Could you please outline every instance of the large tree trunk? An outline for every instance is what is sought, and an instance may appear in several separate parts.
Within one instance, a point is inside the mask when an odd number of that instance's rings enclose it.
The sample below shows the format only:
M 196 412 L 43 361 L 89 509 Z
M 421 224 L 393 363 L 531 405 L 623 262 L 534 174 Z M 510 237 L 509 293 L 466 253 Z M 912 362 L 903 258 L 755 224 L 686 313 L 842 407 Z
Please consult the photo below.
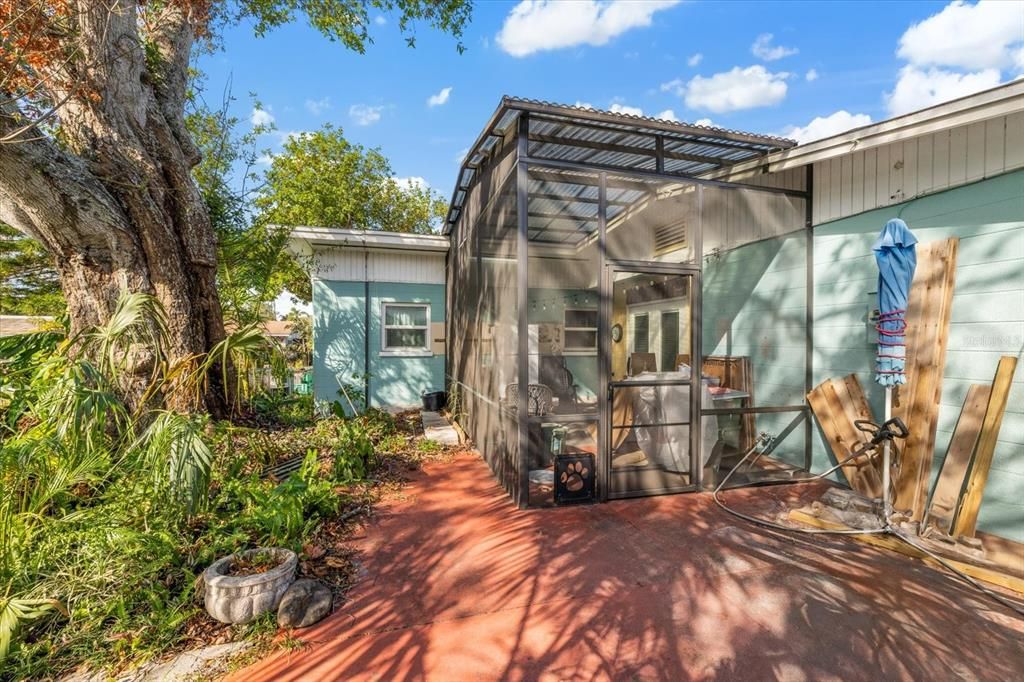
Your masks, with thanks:
M 81 0 L 76 45 L 82 56 L 75 79 L 85 84 L 83 96 L 71 96 L 60 110 L 60 143 L 33 127 L 0 148 L 0 219 L 41 242 L 54 256 L 68 305 L 73 331 L 108 320 L 121 291 L 152 293 L 162 303 L 168 318 L 169 348 L 165 351 L 171 362 L 205 352 L 225 335 L 217 291 L 215 238 L 205 205 L 190 172 L 200 158 L 183 122 L 188 60 L 194 34 L 187 15 L 170 6 L 147 36 L 160 58 L 147 60 L 140 38 L 135 3 L 97 3 Z M 196 398 L 180 395 L 172 409 L 223 411 L 220 386 L 212 385 L 208 396 Z M 23 127 L 26 122 L 10 98 L 0 108 L 0 137 Z

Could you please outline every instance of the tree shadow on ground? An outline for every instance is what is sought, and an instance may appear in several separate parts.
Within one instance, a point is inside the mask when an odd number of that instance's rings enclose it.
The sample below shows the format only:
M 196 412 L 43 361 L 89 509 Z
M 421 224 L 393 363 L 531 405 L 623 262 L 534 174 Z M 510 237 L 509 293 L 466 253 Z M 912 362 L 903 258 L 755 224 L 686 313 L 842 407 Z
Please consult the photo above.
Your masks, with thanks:
M 583 507 L 516 511 L 479 459 L 465 454 L 446 464 L 428 465 L 408 489 L 409 498 L 386 507 L 357 542 L 362 558 L 362 579 L 351 589 L 350 602 L 326 621 L 300 635 L 312 645 L 302 651 L 279 655 L 239 675 L 238 679 L 445 679 L 679 680 L 698 679 L 874 680 L 881 679 L 1013 679 L 1024 664 L 1024 623 L 978 593 L 911 559 L 860 545 L 849 539 L 790 535 L 758 529 L 720 511 L 706 494 L 666 496 Z M 727 493 L 732 504 L 772 516 L 820 492 L 822 484 L 740 490 Z

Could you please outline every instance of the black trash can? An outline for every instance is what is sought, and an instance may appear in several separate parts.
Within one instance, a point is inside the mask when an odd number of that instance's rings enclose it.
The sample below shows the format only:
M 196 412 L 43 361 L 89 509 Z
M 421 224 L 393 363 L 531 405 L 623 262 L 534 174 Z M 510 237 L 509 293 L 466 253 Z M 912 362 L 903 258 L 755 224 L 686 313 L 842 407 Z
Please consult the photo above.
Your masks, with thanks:
M 443 390 L 436 392 L 431 392 L 423 393 L 422 396 L 423 409 L 426 411 L 438 412 L 446 406 L 446 394 Z

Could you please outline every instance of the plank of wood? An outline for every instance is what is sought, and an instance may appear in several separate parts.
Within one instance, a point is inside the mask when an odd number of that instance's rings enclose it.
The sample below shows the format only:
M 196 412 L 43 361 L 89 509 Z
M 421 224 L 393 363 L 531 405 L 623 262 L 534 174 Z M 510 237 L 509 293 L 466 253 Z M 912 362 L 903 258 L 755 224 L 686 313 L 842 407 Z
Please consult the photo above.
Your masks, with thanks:
M 988 568 L 948 558 L 943 558 L 947 563 L 967 575 L 979 580 L 1020 593 L 1024 595 L 1024 578 L 1012 575 Z M 945 570 L 937 561 L 897 538 L 883 534 L 849 535 L 861 543 L 897 552 L 904 555 L 919 558 L 925 563 L 941 570 Z M 848 529 L 844 524 L 820 518 L 807 509 L 793 509 L 788 514 L 788 520 L 817 528 L 833 530 Z
M 902 387 L 900 403 L 893 410 L 893 415 L 902 419 L 911 433 L 903 444 L 899 470 L 895 478 L 894 508 L 908 512 L 913 521 L 920 521 L 924 514 L 938 422 L 938 415 L 949 330 L 958 246 L 958 239 L 952 238 L 922 245 L 917 248 L 917 267 L 908 302 L 906 344 L 906 384 Z
M 862 386 L 856 374 L 852 373 L 842 379 L 849 400 L 843 404 L 848 419 L 852 424 L 857 420 L 863 420 L 874 421 L 872 411 Z M 864 459 L 862 465 L 875 470 L 878 483 L 878 492 L 881 497 L 881 484 L 882 480 L 881 459 Z M 867 441 L 867 437 L 858 431 L 863 439 Z
M 981 430 L 990 394 L 990 387 L 982 384 L 976 384 L 970 386 L 933 491 L 931 500 L 924 523 L 948 535 L 952 528 L 958 502 L 966 480 Z
M 831 400 L 835 399 L 834 409 L 838 409 L 840 417 L 838 421 L 844 430 L 846 440 L 854 444 L 852 448 L 859 448 L 869 440 L 868 435 L 856 427 L 854 422 L 859 419 L 872 419 L 871 414 L 858 379 L 852 374 L 842 379 L 833 379 L 830 387 L 826 387 L 826 396 Z M 844 469 L 844 473 L 848 470 L 854 471 L 858 483 L 850 485 L 869 498 L 880 498 L 882 494 L 882 484 L 880 470 L 871 459 L 865 456 L 849 463 Z
M 843 404 L 857 402 L 850 397 L 845 380 L 827 379 L 807 394 L 809 403 L 820 425 L 832 452 L 837 461 L 845 459 L 866 440 L 865 434 L 854 427 L 850 416 Z M 863 460 L 857 460 L 842 466 L 842 471 L 853 489 L 869 497 L 879 497 L 881 493 L 881 485 L 877 470 L 870 466 L 863 466 Z M 866 418 L 871 419 L 870 411 L 868 407 Z
M 953 528 L 954 536 L 974 536 L 984 490 L 991 464 L 1017 363 L 1016 356 L 1002 356 L 999 362 L 991 389 L 966 488 L 959 504 Z
M 1024 578 L 1024 543 L 1017 542 L 1006 538 L 981 531 L 976 531 L 976 538 L 981 542 L 985 552 L 986 559 L 1004 568 L 1011 573 L 1020 577 Z

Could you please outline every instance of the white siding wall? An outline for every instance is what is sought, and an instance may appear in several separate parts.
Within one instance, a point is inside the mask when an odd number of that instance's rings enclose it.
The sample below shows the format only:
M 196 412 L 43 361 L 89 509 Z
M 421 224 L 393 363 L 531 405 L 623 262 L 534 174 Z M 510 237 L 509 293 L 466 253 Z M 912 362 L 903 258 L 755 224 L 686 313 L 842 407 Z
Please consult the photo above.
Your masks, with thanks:
M 900 203 L 912 198 L 998 175 L 1024 166 L 1024 111 L 949 129 L 848 154 L 814 164 L 813 221 L 815 225 L 878 208 Z M 778 175 L 776 182 L 788 182 L 790 170 L 761 176 L 760 183 Z M 749 183 L 755 179 L 740 180 Z
M 394 250 L 369 250 L 366 258 L 367 251 L 361 248 L 318 248 L 315 253 L 314 276 L 319 279 L 334 281 L 359 281 L 404 283 L 445 284 L 445 254 L 434 252 L 418 252 Z
M 805 167 L 799 167 L 771 173 L 749 173 L 737 174 L 735 178 L 724 175 L 721 179 L 733 181 L 748 185 L 796 190 L 806 190 L 806 171 Z

